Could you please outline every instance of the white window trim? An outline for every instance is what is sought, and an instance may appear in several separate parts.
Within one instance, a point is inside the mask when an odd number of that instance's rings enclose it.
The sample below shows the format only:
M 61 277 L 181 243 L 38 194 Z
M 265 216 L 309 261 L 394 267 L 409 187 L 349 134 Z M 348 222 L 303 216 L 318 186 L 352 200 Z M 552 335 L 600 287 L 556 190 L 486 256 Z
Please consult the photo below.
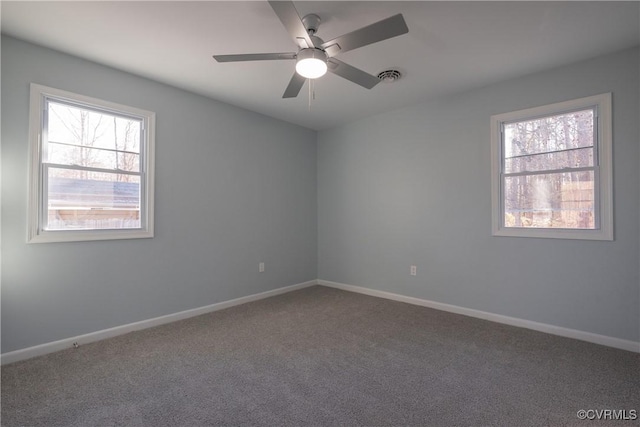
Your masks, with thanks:
M 491 116 L 491 154 L 492 162 L 491 173 L 492 235 L 497 236 L 593 240 L 614 240 L 613 214 L 612 121 L 611 92 L 573 100 Z M 595 209 L 599 209 L 600 221 L 600 228 L 592 230 L 576 229 L 526 228 L 504 227 L 503 203 L 502 196 L 502 138 L 501 131 L 503 123 L 523 120 L 594 107 L 596 108 L 597 145 L 599 164 L 599 187 L 596 196 Z
M 41 243 L 83 241 L 149 238 L 154 237 L 154 174 L 155 152 L 155 113 L 141 109 L 111 102 L 37 84 L 32 83 L 30 87 L 29 148 L 29 173 L 28 218 L 27 243 Z M 144 148 L 142 168 L 144 172 L 141 177 L 144 190 L 142 194 L 141 209 L 142 228 L 138 229 L 98 230 L 62 230 L 48 231 L 42 229 L 41 224 L 42 176 L 41 178 L 42 127 L 44 116 L 45 101 L 47 97 L 69 101 L 73 103 L 96 107 L 100 109 L 128 115 L 140 118 L 143 122 L 144 130 Z

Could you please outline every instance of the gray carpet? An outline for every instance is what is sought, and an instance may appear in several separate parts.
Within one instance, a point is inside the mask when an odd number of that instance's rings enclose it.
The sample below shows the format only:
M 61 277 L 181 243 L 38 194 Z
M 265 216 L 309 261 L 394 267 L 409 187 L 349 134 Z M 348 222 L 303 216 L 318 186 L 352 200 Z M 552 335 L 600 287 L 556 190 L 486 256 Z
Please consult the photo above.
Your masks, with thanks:
M 638 425 L 638 421 L 579 421 L 575 413 L 580 409 L 605 409 L 640 410 L 640 356 L 634 353 L 429 309 L 319 286 L 306 289 L 13 364 L 2 367 L 2 426 L 445 426 Z

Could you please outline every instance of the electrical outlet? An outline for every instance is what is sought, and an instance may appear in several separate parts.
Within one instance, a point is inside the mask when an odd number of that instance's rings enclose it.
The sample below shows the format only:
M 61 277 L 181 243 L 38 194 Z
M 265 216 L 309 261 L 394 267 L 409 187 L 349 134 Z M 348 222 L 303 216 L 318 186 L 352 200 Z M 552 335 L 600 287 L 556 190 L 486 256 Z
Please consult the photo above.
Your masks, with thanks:
M 264 272 L 265 270 L 265 264 L 264 262 L 260 262 L 259 265 L 259 272 Z
M 410 268 L 410 275 L 415 276 L 417 276 L 417 266 L 413 265 L 411 265 Z

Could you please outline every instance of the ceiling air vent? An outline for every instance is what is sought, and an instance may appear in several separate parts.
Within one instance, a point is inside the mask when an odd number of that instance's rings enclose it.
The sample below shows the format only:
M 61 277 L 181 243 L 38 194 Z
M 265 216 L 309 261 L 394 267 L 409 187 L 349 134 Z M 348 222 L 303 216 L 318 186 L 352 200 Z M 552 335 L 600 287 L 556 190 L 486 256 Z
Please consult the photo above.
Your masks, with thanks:
M 396 70 L 386 70 L 381 72 L 376 76 L 385 83 L 391 83 L 395 82 L 400 79 L 402 75 L 401 75 L 400 71 Z

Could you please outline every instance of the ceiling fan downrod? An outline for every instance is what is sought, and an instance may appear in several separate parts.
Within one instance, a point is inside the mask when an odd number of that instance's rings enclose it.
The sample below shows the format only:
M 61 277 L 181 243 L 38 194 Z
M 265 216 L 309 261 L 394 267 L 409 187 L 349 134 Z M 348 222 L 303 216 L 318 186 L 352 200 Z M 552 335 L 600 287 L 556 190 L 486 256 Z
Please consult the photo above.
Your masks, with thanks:
M 309 35 L 312 36 L 316 34 L 321 23 L 321 19 L 318 15 L 314 14 L 307 14 L 302 18 L 302 22 L 306 29 Z

